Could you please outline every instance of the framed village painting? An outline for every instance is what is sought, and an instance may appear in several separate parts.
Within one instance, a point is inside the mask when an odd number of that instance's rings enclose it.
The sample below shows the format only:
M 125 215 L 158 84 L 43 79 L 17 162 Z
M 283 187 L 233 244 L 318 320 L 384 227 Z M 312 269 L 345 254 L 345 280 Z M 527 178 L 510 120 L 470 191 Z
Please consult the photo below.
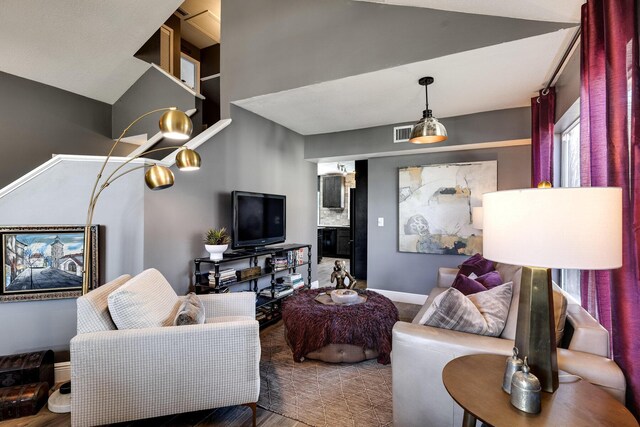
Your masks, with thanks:
M 98 225 L 90 226 L 90 247 L 88 253 L 85 252 L 85 226 L 59 225 L 57 226 L 8 226 L 0 227 L 0 236 L 2 243 L 3 281 L 0 293 L 0 302 L 69 298 L 79 297 L 82 293 L 83 273 L 88 271 L 89 289 L 96 288 L 98 280 Z
M 482 231 L 472 226 L 472 208 L 481 206 L 483 193 L 497 191 L 497 161 L 474 162 L 441 164 L 403 168 L 399 168 L 399 251 L 406 252 L 437 254 L 471 255 L 482 252 Z

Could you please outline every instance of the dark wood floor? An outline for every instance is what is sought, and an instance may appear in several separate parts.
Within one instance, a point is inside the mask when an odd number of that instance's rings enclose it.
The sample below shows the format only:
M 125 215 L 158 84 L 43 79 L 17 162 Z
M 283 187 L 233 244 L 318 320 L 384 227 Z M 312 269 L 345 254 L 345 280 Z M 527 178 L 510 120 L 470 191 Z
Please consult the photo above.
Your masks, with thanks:
M 202 427 L 243 427 L 252 425 L 251 411 L 248 407 L 237 406 L 168 416 L 112 425 L 119 427 L 131 426 L 140 427 L 191 427 L 195 426 Z M 0 422 L 0 427 L 66 427 L 71 425 L 70 414 L 54 414 L 49 411 L 45 406 L 37 415 Z M 257 425 L 263 427 L 300 427 L 307 425 L 258 407 L 257 414 Z

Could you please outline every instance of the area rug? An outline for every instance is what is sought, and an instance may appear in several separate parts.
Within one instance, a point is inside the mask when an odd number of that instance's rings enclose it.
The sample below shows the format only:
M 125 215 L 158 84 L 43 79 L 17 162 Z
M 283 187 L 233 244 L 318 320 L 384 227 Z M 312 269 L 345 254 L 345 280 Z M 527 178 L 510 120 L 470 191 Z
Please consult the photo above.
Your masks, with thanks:
M 260 407 L 315 427 L 368 426 L 392 426 L 392 398 L 391 365 L 380 365 L 375 359 L 352 364 L 333 364 L 306 359 L 301 363 L 294 362 L 292 353 L 284 340 L 284 328 L 282 323 L 261 334 L 261 343 L 262 353 L 260 365 L 261 389 L 258 403 Z

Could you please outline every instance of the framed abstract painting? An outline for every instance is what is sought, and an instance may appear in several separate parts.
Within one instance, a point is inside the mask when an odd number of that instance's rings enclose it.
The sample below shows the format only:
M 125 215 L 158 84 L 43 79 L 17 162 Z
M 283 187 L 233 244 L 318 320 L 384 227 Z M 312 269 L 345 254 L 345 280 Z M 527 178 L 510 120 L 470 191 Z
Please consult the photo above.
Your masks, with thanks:
M 482 231 L 473 227 L 472 218 L 472 208 L 481 206 L 483 193 L 497 191 L 497 161 L 473 162 L 440 164 L 401 168 L 399 170 L 399 251 L 404 252 L 439 254 L 472 255 L 482 251 Z

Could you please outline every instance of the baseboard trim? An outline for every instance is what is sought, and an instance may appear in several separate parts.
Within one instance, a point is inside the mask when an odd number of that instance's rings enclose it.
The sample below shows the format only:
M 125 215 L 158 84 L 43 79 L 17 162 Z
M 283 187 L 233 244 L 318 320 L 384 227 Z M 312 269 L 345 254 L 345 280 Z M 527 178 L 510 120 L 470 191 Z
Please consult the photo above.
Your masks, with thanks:
M 71 367 L 69 360 L 66 362 L 59 362 L 54 364 L 54 381 L 56 384 L 70 381 Z
M 371 288 L 367 287 L 367 290 L 371 290 L 381 294 L 386 297 L 395 302 L 408 303 L 413 304 L 422 305 L 427 301 L 428 295 L 417 294 L 379 289 Z

